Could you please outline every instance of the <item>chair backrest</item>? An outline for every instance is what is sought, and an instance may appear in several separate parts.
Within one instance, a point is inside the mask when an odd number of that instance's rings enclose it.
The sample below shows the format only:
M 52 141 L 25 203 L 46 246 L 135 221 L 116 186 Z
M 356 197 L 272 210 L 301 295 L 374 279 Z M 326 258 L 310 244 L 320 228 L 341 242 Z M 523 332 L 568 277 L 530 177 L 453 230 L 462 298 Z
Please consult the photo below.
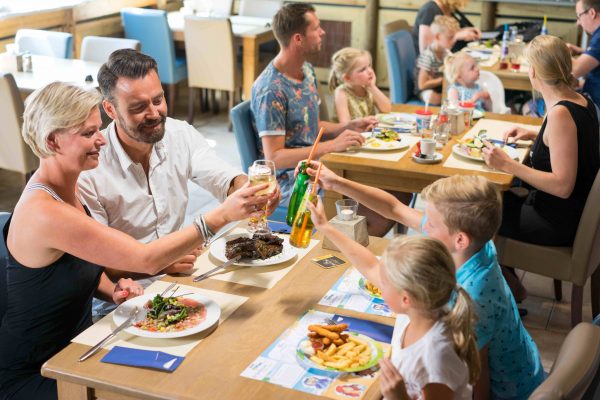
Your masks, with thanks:
M 493 73 L 488 71 L 480 70 L 480 76 L 478 82 L 480 86 L 488 91 L 490 95 L 492 102 L 492 112 L 497 113 L 505 114 L 510 113 L 510 109 L 505 104 L 505 92 L 504 87 L 501 80 Z
M 71 33 L 51 31 L 30 29 L 20 29 L 16 32 L 15 41 L 21 52 L 28 52 L 37 55 L 50 56 L 60 58 L 72 58 L 73 46 L 73 37 Z
M 413 93 L 414 85 L 414 70 L 416 63 L 416 55 L 412 36 L 410 32 L 405 30 L 400 30 L 385 36 L 384 42 L 387 58 L 388 73 L 390 86 L 391 98 L 391 103 L 406 103 Z
M 2 129 L 0 132 L 0 139 L 2 144 L 0 147 L 0 168 L 26 174 L 36 169 L 39 163 L 39 159 L 34 155 L 29 147 L 23 140 L 21 133 L 22 116 L 24 111 L 24 107 L 22 99 L 13 76 L 9 73 L 4 73 L 0 72 L 0 121 L 2 121 Z
M 241 0 L 239 8 L 239 15 L 257 17 L 272 18 L 283 5 L 283 0 Z
M 120 49 L 131 49 L 140 50 L 141 46 L 139 41 L 134 39 L 115 38 L 111 37 L 87 36 L 82 39 L 80 58 L 81 60 L 103 63 L 107 61 L 111 53 Z
M 583 286 L 588 278 L 600 264 L 600 170 L 599 170 L 589 193 L 577 230 L 573 246 L 573 260 L 572 265 L 574 266 L 572 279 L 573 283 Z
M 162 83 L 176 83 L 175 78 L 175 50 L 172 33 L 168 24 L 166 11 L 162 10 L 135 8 L 122 8 L 121 15 L 126 38 L 138 40 L 141 44 L 144 53 L 152 57 L 157 61 L 158 67 L 158 73 Z
M 595 376 L 600 364 L 600 328 L 589 323 L 580 323 L 568 334 L 562 345 L 548 377 L 530 396 L 528 400 L 548 400 L 581 399 Z
M 241 79 L 236 67 L 234 40 L 230 19 L 214 18 L 206 18 L 194 16 L 186 16 L 184 25 L 186 56 L 188 68 L 188 82 L 190 87 L 194 87 L 232 91 L 239 87 Z
M 409 31 L 409 33 L 412 29 L 412 28 L 406 20 L 402 19 L 400 20 L 396 20 L 385 24 L 382 28 L 382 32 L 384 37 L 395 32 L 402 30 Z
M 244 172 L 248 173 L 248 168 L 255 160 L 259 158 L 258 143 L 258 137 L 253 127 L 251 115 L 250 101 L 248 100 L 237 105 L 231 110 L 230 115 L 241 161 L 241 166 Z
M 8 252 L 4 240 L 3 232 L 5 225 L 9 218 L 10 214 L 6 212 L 0 212 L 0 325 L 1 327 L 3 317 L 5 313 L 7 304 L 7 275 Z
M 232 11 L 233 4 L 233 0 L 207 0 L 210 4 L 208 5 L 211 17 L 225 18 L 230 16 Z

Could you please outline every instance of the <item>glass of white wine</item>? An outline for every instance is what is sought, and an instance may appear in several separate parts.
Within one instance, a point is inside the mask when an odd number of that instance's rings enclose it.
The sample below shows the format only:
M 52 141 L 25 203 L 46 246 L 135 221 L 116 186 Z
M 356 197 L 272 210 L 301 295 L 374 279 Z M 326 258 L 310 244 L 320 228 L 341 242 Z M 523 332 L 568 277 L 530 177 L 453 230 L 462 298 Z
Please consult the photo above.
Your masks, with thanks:
M 276 189 L 276 171 L 274 162 L 269 160 L 256 160 L 249 168 L 249 177 L 250 185 L 253 186 L 264 184 L 270 184 L 267 188 L 256 193 L 259 196 L 272 194 Z M 248 228 L 251 232 L 268 233 L 272 233 L 268 226 L 266 211 L 267 205 L 263 206 L 263 215 L 259 218 L 251 217 L 248 224 Z

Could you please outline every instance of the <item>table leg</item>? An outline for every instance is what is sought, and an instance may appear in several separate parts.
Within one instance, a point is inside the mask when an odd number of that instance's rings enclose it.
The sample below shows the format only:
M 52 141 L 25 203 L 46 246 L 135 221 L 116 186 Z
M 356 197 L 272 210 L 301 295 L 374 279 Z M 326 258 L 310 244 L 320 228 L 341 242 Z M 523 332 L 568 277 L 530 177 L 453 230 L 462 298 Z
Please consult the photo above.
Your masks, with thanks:
M 244 100 L 249 100 L 251 97 L 251 93 L 252 85 L 257 76 L 257 74 L 259 67 L 259 47 L 256 42 L 256 37 L 244 37 L 243 42 L 243 88 Z
M 61 380 L 57 380 L 57 391 L 59 400 L 90 400 L 93 398 L 91 393 L 91 389 L 85 386 Z

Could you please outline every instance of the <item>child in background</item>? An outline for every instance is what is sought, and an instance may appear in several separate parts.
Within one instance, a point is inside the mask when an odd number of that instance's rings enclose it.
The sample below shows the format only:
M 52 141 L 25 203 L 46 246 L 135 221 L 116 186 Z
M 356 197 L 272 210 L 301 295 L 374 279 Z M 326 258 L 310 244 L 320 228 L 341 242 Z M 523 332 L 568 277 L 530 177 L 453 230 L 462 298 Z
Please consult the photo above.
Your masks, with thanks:
M 482 368 L 480 378 L 474 388 L 474 398 L 517 399 L 526 399 L 543 380 L 543 370 L 537 347 L 523 325 L 513 296 L 502 275 L 492 239 L 501 222 L 502 198 L 495 184 L 480 176 L 464 176 L 458 175 L 438 180 L 424 189 L 421 194 L 426 203 L 425 213 L 406 206 L 384 191 L 354 182 L 336 175 L 324 165 L 321 169 L 319 185 L 326 190 L 331 190 L 354 199 L 384 216 L 435 238 L 445 244 L 455 263 L 457 282 L 468 292 L 476 306 L 478 321 L 475 328 Z M 348 257 L 355 254 L 371 254 L 368 250 L 353 241 L 343 246 L 333 241 Z M 368 268 L 379 270 L 375 257 L 370 262 L 361 264 L 361 274 Z M 312 162 L 308 172 L 313 177 L 316 172 L 317 162 Z M 331 239 L 333 234 L 337 238 L 339 234 L 326 229 L 325 234 Z M 320 217 L 320 208 L 315 219 Z M 377 275 L 373 271 L 370 276 Z
M 444 59 L 451 54 L 450 51 L 454 43 L 454 35 L 460 29 L 457 20 L 449 16 L 437 15 L 430 27 L 434 37 L 432 42 L 419 56 L 416 69 L 417 95 L 424 101 L 432 105 L 437 105 L 441 104 L 442 95 L 443 73 Z
M 353 119 L 374 115 L 378 112 L 387 113 L 391 111 L 391 102 L 376 85 L 376 76 L 372 66 L 372 57 L 368 51 L 346 47 L 336 52 L 332 57 L 332 65 L 329 82 L 329 89 L 334 92 L 334 119 L 342 123 L 346 123 Z
M 468 101 L 476 104 L 476 108 L 488 111 L 492 111 L 492 101 L 488 91 L 481 88 L 477 81 L 480 75 L 478 64 L 476 60 L 468 54 L 464 52 L 458 52 L 447 57 L 445 61 L 444 71 L 446 79 L 450 85 L 448 92 L 448 99 L 451 103 L 458 104 L 459 101 Z

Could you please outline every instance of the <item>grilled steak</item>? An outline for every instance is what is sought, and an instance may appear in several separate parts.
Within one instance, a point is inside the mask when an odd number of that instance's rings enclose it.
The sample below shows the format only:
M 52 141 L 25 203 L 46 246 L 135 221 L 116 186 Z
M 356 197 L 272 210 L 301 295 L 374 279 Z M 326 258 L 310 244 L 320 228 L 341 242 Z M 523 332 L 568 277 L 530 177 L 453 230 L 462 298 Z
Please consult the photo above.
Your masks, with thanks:
M 233 258 L 239 255 L 244 259 L 256 260 L 261 259 L 266 259 L 272 257 L 281 253 L 283 249 L 283 239 L 270 234 L 255 234 L 252 238 L 242 237 L 226 242 L 225 256 L 229 259 Z

